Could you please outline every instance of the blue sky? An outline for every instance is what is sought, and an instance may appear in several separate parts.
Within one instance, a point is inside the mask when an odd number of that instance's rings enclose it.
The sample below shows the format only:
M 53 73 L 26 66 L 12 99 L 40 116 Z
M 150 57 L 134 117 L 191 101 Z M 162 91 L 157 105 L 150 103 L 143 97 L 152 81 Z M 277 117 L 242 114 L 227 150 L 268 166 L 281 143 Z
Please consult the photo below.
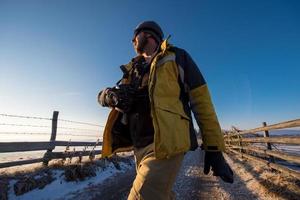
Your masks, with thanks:
M 188 51 L 199 66 L 209 86 L 218 117 L 223 128 L 228 128 L 232 125 L 245 129 L 260 126 L 262 121 L 272 123 L 299 118 L 300 112 L 300 78 L 300 1 L 259 0 L 240 0 L 156 1 L 133 0 L 121 1 L 112 0 L 94 1 L 76 1 L 66 0 L 42 1 L 0 0 L 0 113 L 51 117 L 53 109 L 60 111 L 60 117 L 74 120 L 104 124 L 109 110 L 98 106 L 96 99 L 98 91 L 105 87 L 114 85 L 121 77 L 119 66 L 129 61 L 134 55 L 131 40 L 133 30 L 138 23 L 144 20 L 155 20 L 161 25 L 166 35 L 171 34 L 171 43 Z

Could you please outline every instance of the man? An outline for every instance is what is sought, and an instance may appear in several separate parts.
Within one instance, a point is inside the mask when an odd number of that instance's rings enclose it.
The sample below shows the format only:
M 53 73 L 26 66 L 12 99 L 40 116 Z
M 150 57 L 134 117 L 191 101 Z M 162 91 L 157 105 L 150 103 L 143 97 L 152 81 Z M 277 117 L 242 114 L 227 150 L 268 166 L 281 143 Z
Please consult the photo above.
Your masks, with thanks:
M 191 110 L 201 130 L 203 143 L 202 145 L 205 151 L 205 160 L 204 173 L 207 174 L 211 168 L 215 176 L 220 176 L 225 182 L 233 182 L 233 173 L 223 157 L 224 145 L 223 137 L 210 97 L 206 83 L 197 66 L 187 52 L 169 44 L 167 40 L 163 40 L 163 32 L 158 24 L 153 21 L 145 21 L 138 25 L 134 31 L 132 42 L 137 55 L 129 64 L 121 66 L 124 76 L 115 88 L 108 88 L 99 93 L 98 100 L 102 106 L 112 107 L 103 135 L 102 157 L 106 157 L 118 152 L 134 149 L 137 174 L 132 186 L 128 199 L 173 199 L 171 190 L 182 162 L 185 153 L 190 150 L 195 150 L 198 145 L 192 122 Z

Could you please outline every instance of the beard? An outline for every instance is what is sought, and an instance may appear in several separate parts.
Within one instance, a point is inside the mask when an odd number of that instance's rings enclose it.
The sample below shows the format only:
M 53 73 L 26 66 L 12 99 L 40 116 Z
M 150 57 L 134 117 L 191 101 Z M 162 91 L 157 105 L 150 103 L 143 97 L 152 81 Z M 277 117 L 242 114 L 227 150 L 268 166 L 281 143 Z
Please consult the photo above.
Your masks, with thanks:
M 143 37 L 142 36 L 138 43 L 136 47 L 136 52 L 139 54 L 143 54 L 145 50 L 145 47 L 147 43 L 147 38 Z

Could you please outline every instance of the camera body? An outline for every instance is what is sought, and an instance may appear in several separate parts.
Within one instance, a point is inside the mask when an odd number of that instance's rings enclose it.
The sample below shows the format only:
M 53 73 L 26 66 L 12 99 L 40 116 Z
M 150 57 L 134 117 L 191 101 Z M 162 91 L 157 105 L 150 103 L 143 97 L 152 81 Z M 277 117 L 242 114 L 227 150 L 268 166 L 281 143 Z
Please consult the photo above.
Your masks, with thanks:
M 111 88 L 108 89 L 106 96 L 106 100 L 105 100 L 108 105 L 112 107 L 116 107 L 126 113 L 129 112 L 132 106 L 134 101 L 138 95 L 137 94 L 137 90 L 133 88 L 130 84 L 122 84 L 115 87 Z
M 138 99 L 147 97 L 146 93 L 141 92 L 141 87 L 142 80 L 146 72 L 148 72 L 150 68 L 150 65 L 146 63 L 145 58 L 142 56 L 137 56 L 132 60 L 132 64 L 133 66 L 131 70 L 131 74 L 136 74 L 136 73 L 132 73 L 134 71 L 139 75 L 131 77 L 131 82 L 128 84 L 118 84 L 120 83 L 122 79 L 118 81 L 116 86 L 112 88 L 108 88 L 106 91 L 106 94 L 104 102 L 105 102 L 105 106 L 115 107 L 121 110 L 126 113 L 130 111 L 135 101 L 139 100 Z M 131 75 L 129 71 L 127 71 L 126 67 L 122 65 L 121 67 L 120 67 L 123 72 L 124 73 L 123 78 L 129 78 L 127 77 Z

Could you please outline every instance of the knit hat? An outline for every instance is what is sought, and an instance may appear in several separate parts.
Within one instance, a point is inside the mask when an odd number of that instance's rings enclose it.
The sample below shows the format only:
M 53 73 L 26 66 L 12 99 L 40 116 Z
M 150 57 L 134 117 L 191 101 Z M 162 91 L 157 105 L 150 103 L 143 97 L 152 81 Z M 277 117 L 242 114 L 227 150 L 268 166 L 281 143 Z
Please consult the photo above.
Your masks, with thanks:
M 159 43 L 161 42 L 164 36 L 163 32 L 161 28 L 156 22 L 152 21 L 144 21 L 137 26 L 134 31 L 133 40 L 134 40 L 137 35 L 142 31 L 148 33 Z

